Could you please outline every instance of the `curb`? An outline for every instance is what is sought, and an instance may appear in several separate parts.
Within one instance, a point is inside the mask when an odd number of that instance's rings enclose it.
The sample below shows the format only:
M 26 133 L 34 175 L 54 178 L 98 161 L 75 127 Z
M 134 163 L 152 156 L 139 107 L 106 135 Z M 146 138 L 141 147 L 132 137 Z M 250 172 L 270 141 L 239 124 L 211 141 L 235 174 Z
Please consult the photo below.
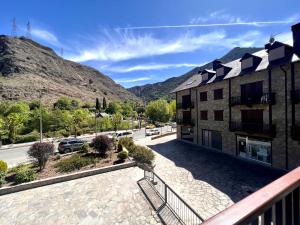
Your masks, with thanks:
M 43 179 L 21 184 L 14 186 L 10 187 L 6 187 L 0 188 L 0 196 L 3 195 L 9 194 L 26 190 L 35 188 L 63 182 L 95 175 L 113 171 L 128 168 L 133 167 L 137 165 L 136 162 L 128 162 L 122 164 L 93 169 L 70 174 Z
M 176 132 L 169 132 L 171 133 L 166 133 L 158 136 L 152 137 L 151 136 L 151 140 L 153 140 L 167 136 L 172 135 L 178 133 Z

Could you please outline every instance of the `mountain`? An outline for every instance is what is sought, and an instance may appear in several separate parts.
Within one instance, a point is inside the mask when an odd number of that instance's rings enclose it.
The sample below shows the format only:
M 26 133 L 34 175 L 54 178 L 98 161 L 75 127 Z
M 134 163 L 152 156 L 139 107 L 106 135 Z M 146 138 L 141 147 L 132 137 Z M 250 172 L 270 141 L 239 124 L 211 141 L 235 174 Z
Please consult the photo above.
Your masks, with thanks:
M 185 81 L 195 74 L 202 70 L 211 68 L 212 66 L 212 62 L 199 67 L 195 68 L 181 76 L 175 77 L 170 78 L 162 82 L 155 83 L 151 84 L 147 84 L 142 86 L 135 86 L 127 89 L 131 92 L 137 96 L 147 101 L 152 100 L 163 97 L 168 97 L 166 98 L 172 97 L 169 93 L 178 86 Z M 236 47 L 231 50 L 225 55 L 221 58 L 219 59 L 223 62 L 226 63 L 230 61 L 235 60 L 242 57 L 245 53 L 253 53 L 262 49 L 263 48 L 244 48 Z
M 52 103 L 61 96 L 66 96 L 79 99 L 84 102 L 89 101 L 94 101 L 96 97 L 100 98 L 105 97 L 108 101 L 117 100 L 121 101 L 126 100 L 140 101 L 140 99 L 130 92 L 115 82 L 109 77 L 90 67 L 81 64 L 66 60 L 57 55 L 53 50 L 29 39 L 22 37 L 18 38 L 2 35 L 0 35 L 0 100 L 30 100 L 37 99 L 41 90 L 45 91 L 42 98 L 42 102 Z

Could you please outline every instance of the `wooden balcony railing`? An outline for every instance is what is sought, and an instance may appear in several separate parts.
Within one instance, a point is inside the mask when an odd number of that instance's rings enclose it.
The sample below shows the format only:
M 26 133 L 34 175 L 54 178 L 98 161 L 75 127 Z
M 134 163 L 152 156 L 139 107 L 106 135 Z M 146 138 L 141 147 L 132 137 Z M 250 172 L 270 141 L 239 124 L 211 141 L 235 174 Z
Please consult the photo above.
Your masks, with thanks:
M 230 98 L 230 104 L 231 106 L 240 105 L 246 105 L 263 104 L 275 104 L 275 93 L 270 93 L 272 94 L 266 93 L 265 92 L 262 96 L 258 97 L 248 96 L 250 97 L 239 96 L 235 96 Z
M 252 133 L 262 134 L 274 137 L 276 136 L 276 129 L 275 125 L 272 124 L 271 126 L 267 124 L 261 123 L 253 123 L 241 122 L 231 121 L 229 125 L 229 130 L 233 132 L 239 131 L 243 132 Z
M 186 102 L 182 103 L 177 103 L 177 109 L 183 109 L 194 108 L 194 102 Z
M 202 225 L 255 225 L 295 225 L 300 225 L 300 200 L 299 196 L 300 178 L 300 167 L 299 167 L 269 184 L 228 208 L 202 223 Z
M 295 104 L 300 103 L 300 89 L 298 90 L 296 90 L 291 92 L 292 102 Z

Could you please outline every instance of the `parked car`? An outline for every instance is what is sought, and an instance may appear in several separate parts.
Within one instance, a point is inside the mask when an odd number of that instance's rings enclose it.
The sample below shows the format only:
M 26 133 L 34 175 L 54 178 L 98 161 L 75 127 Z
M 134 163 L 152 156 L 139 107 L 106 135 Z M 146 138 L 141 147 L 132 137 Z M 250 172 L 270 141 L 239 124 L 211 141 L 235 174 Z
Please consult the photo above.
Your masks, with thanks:
M 82 140 L 75 138 L 71 138 L 73 139 L 64 139 L 59 143 L 58 148 L 59 153 L 62 153 L 60 154 L 71 152 L 80 150 L 81 148 L 86 142 Z
M 133 131 L 117 131 L 117 132 L 109 134 L 108 135 L 109 138 L 114 138 L 118 140 L 123 137 L 126 137 L 133 138 Z
M 164 127 L 165 125 L 165 124 L 157 122 L 155 123 L 155 127 Z
M 148 129 L 150 130 L 146 130 L 146 136 L 149 136 L 161 134 L 160 133 L 158 129 Z
M 146 129 L 151 129 L 155 128 L 155 125 L 153 124 L 147 124 L 146 127 Z

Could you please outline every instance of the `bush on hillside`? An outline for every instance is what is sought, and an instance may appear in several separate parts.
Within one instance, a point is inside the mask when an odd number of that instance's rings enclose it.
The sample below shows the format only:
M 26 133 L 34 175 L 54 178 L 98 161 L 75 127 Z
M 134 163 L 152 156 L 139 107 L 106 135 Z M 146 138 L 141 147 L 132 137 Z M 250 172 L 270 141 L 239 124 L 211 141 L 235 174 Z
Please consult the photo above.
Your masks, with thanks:
M 77 154 L 67 159 L 65 159 L 55 164 L 55 166 L 58 170 L 60 172 L 70 172 L 76 170 L 78 170 L 85 166 L 96 163 L 96 159 L 91 157 L 81 157 L 81 156 Z
M 50 143 L 34 143 L 27 152 L 29 156 L 37 161 L 40 168 L 40 170 L 44 169 L 47 162 L 51 154 L 52 155 L 54 152 L 54 145 Z

